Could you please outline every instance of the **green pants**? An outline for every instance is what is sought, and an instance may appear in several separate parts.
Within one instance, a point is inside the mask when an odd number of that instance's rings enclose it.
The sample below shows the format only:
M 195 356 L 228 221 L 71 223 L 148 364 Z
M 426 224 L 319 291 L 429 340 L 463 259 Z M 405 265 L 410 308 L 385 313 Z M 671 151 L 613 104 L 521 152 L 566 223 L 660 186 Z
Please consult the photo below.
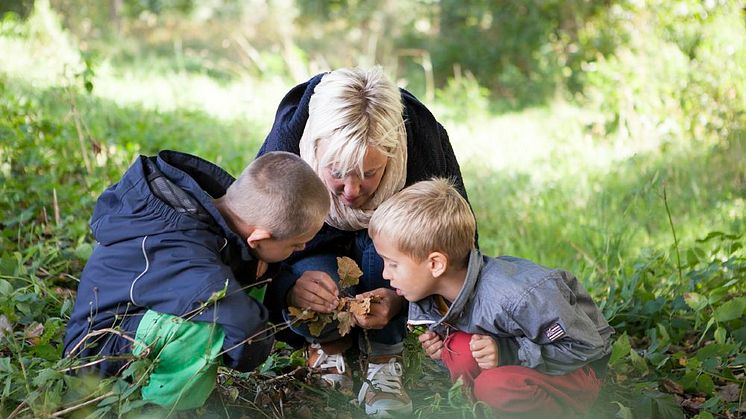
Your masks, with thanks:
M 144 315 L 136 331 L 136 340 L 150 347 L 149 358 L 154 360 L 154 368 L 149 377 L 149 381 L 142 389 L 142 398 L 159 405 L 179 409 L 192 409 L 202 406 L 215 386 L 219 356 L 225 336 L 221 326 L 212 323 L 187 321 L 179 317 L 148 310 Z M 146 349 L 141 345 L 134 345 L 133 353 L 138 356 Z

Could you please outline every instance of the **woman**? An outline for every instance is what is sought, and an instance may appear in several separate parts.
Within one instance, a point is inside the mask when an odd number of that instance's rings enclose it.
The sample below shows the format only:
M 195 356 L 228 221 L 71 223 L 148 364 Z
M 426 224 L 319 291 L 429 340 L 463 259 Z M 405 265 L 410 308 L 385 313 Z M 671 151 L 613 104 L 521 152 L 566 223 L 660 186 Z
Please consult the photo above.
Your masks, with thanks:
M 364 272 L 355 292 L 363 296 L 377 296 L 379 303 L 371 305 L 371 314 L 356 317 L 356 325 L 368 330 L 365 337 L 360 333 L 359 346 L 368 359 L 368 381 L 373 385 L 364 384 L 359 396 L 369 414 L 382 414 L 389 412 L 407 413 L 411 411 L 411 401 L 401 385 L 401 355 L 406 334 L 407 303 L 393 291 L 382 277 L 383 263 L 367 233 L 368 222 L 373 212 L 380 204 L 407 185 L 437 176 L 452 178 L 461 194 L 466 197 L 461 173 L 446 132 L 422 103 L 407 91 L 398 88 L 384 76 L 381 67 L 369 69 L 341 69 L 318 75 L 292 89 L 280 103 L 273 126 L 258 155 L 279 150 L 299 154 L 319 175 L 329 190 L 333 202 L 323 228 L 306 247 L 288 260 L 287 268 L 269 287 L 265 304 L 270 308 L 281 308 L 286 321 L 288 305 L 328 313 L 336 306 L 338 294 L 337 256 L 348 256 L 354 259 Z M 352 382 L 342 354 L 350 346 L 349 339 L 340 339 L 335 325 L 328 325 L 317 338 L 304 327 L 294 327 L 292 331 L 306 338 L 310 345 L 309 366 L 324 369 L 322 378 L 335 385 L 351 388 Z

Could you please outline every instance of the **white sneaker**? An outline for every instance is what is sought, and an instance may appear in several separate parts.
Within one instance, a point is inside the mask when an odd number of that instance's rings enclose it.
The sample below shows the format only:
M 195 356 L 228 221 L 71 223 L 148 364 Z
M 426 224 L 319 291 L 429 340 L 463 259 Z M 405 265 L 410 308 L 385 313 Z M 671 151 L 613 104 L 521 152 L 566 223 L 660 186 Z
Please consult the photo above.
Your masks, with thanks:
M 310 368 L 319 370 L 321 379 L 330 386 L 344 392 L 352 393 L 353 383 L 351 373 L 347 368 L 343 353 L 342 352 L 331 354 L 326 352 L 322 346 L 316 342 L 307 346 L 307 364 Z
M 388 417 L 391 413 L 408 414 L 412 412 L 412 401 L 404 389 L 402 383 L 403 368 L 401 362 L 401 358 L 397 356 L 370 357 L 367 369 L 367 377 L 358 394 L 358 401 L 365 404 L 365 410 L 368 415 L 383 417 Z

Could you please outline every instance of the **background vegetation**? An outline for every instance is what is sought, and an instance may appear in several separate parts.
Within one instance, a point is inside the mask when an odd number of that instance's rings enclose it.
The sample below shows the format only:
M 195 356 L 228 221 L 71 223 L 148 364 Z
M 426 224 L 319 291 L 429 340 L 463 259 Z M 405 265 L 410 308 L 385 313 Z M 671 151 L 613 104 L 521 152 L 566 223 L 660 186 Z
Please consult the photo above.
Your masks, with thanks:
M 448 129 L 479 224 L 482 249 L 489 254 L 512 254 L 576 272 L 588 287 L 617 331 L 606 389 L 590 417 L 651 418 L 743 417 L 746 329 L 744 218 L 746 211 L 746 30 L 743 1 L 715 0 L 567 0 L 419 0 L 415 1 L 305 0 L 112 0 L 105 2 L 74 0 L 1 1 L 0 85 L 0 415 L 28 417 L 179 416 L 141 403 L 137 392 L 147 361 L 136 361 L 123 379 L 91 380 L 62 374 L 75 363 L 61 358 L 61 342 L 80 272 L 94 244 L 87 225 L 97 194 L 117 180 L 135 156 L 169 147 L 201 155 L 237 173 L 251 160 L 270 127 L 276 105 L 290 87 L 317 72 L 341 66 L 382 64 L 393 79 L 419 96 Z M 187 415 L 214 416 L 363 417 L 347 395 L 320 390 L 306 383 L 301 354 L 280 345 L 268 362 L 254 374 L 222 371 L 217 392 L 205 408 Z M 476 416 L 481 411 L 409 342 L 407 381 L 415 400 L 416 416 Z

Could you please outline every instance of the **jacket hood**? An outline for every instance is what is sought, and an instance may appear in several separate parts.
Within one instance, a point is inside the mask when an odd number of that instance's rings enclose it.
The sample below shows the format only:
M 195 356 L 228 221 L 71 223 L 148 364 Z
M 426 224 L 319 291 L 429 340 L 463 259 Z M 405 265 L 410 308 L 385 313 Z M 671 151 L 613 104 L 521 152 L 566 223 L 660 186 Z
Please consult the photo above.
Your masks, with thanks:
M 213 203 L 213 199 L 221 197 L 234 180 L 232 176 L 217 166 L 200 158 L 188 154 L 171 151 L 161 151 L 157 157 L 139 156 L 123 176 L 119 182 L 109 187 L 99 198 L 94 209 L 90 224 L 94 237 L 99 244 L 107 245 L 130 239 L 172 231 L 179 231 L 199 229 L 213 229 L 219 231 L 227 239 L 242 247 L 248 254 L 248 248 L 243 240 L 231 230 Z M 188 211 L 181 207 L 175 208 L 153 192 L 151 182 L 159 176 L 167 178 L 170 189 L 181 194 L 172 195 L 196 208 L 195 211 Z

